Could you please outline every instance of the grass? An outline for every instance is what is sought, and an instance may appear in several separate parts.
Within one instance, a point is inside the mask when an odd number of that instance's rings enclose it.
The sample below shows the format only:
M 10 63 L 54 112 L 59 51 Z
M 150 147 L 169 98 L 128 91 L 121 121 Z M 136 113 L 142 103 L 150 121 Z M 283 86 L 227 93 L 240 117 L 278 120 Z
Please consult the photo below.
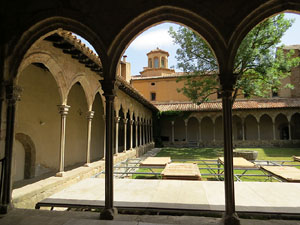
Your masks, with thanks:
M 223 156 L 223 148 L 163 148 L 155 157 L 164 157 L 168 156 L 172 158 L 172 162 L 179 162 L 175 160 L 182 159 L 188 159 L 184 162 L 193 162 L 193 160 L 197 160 L 216 159 Z M 291 161 L 293 155 L 300 156 L 300 148 L 238 148 L 238 150 L 250 150 L 258 152 L 258 156 L 257 160 L 268 160 L 273 161 L 280 160 Z M 243 181 L 266 181 L 266 177 L 247 177 L 245 176 L 240 179 Z M 132 179 L 157 179 L 157 177 L 152 175 L 133 175 Z M 259 174 L 263 175 L 264 173 L 259 170 L 251 170 L 246 172 L 246 174 Z M 216 180 L 215 176 L 207 176 L 202 180 Z M 201 174 L 211 173 L 206 169 L 201 169 Z M 150 169 L 139 169 L 138 172 L 150 172 Z M 234 173 L 236 174 L 240 174 L 244 172 L 244 170 L 235 170 Z M 300 168 L 300 163 L 294 162 L 289 162 L 285 164 L 292 164 L 299 165 L 298 168 Z M 154 169 L 153 172 L 161 172 L 163 169 Z M 208 167 L 203 165 L 197 165 L 200 167 Z M 216 165 L 210 167 L 218 167 Z M 216 172 L 218 170 L 213 170 Z

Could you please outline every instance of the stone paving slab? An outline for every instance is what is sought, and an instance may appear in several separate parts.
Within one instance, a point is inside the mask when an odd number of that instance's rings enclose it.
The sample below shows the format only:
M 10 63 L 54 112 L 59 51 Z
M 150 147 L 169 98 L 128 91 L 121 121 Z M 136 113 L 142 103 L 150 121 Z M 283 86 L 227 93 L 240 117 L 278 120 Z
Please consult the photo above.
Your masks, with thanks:
M 217 181 L 195 181 L 173 180 L 149 180 L 127 179 L 114 179 L 114 198 L 116 207 L 156 208 L 168 209 L 189 210 L 224 211 L 225 207 L 224 188 L 224 183 Z M 241 212 L 287 213 L 300 214 L 300 203 L 299 199 L 300 193 L 300 184 L 293 183 L 261 182 L 235 182 L 236 204 L 236 211 Z M 57 193 L 40 202 L 47 203 L 59 202 L 69 204 L 89 205 L 104 206 L 104 179 L 88 178 L 62 191 Z
M 165 225 L 169 224 L 176 225 L 174 224 L 185 225 L 221 225 L 221 218 L 220 218 L 189 216 L 182 216 L 150 215 L 124 215 L 120 214 L 116 216 L 115 220 L 111 221 L 107 221 L 99 220 L 99 213 L 91 212 L 82 212 L 66 211 L 62 212 L 54 211 L 37 210 L 19 209 L 14 209 L 2 218 L 0 216 L 0 224 L 3 225 Z M 267 220 L 245 219 L 241 219 L 241 225 L 300 225 L 300 221 L 292 220 Z

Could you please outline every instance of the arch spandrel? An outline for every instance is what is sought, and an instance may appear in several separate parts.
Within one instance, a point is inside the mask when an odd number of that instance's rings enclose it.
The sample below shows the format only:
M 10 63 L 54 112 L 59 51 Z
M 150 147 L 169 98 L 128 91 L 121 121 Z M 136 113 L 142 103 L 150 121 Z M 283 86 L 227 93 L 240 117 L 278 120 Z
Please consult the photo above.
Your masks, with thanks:
M 54 78 L 58 87 L 58 90 L 61 100 L 62 105 L 67 97 L 68 90 L 67 89 L 67 85 L 65 79 L 65 72 L 63 69 L 51 54 L 46 52 L 33 52 L 28 54 L 27 54 L 23 61 L 21 63 L 19 68 L 18 69 L 18 73 L 16 77 L 16 82 L 18 82 L 18 80 L 19 76 L 26 67 L 33 63 L 41 63 L 45 65 L 47 67 Z

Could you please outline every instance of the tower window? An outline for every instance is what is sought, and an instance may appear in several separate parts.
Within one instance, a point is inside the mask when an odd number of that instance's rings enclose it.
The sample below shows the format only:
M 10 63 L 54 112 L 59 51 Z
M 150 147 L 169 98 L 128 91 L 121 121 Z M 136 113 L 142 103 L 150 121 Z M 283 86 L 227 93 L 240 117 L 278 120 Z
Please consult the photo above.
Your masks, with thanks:
M 154 68 L 158 68 L 159 66 L 159 62 L 158 58 L 154 58 Z
M 274 90 L 272 92 L 272 97 L 278 97 L 278 92 Z
M 161 67 L 164 68 L 165 68 L 165 59 L 163 58 L 161 58 Z
M 155 86 L 155 82 L 153 82 L 152 81 L 151 86 Z
M 154 92 L 149 93 L 151 94 L 150 98 L 151 96 L 151 101 L 155 101 L 156 99 L 156 93 Z
M 152 68 L 152 59 L 149 59 L 148 62 L 148 67 L 151 68 Z

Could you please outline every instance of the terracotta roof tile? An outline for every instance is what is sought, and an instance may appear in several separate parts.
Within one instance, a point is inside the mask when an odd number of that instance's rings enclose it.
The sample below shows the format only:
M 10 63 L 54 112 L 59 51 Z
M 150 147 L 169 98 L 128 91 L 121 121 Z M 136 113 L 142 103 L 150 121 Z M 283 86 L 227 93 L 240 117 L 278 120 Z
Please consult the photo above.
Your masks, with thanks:
M 300 107 L 300 98 L 276 98 L 272 99 L 256 99 L 246 100 L 244 99 L 240 100 L 236 100 L 233 106 L 233 110 L 244 109 L 261 109 L 284 108 L 295 108 Z M 206 102 L 199 105 L 189 102 L 184 102 L 162 103 L 156 103 L 155 106 L 161 111 L 218 111 L 222 110 L 222 102 L 219 100 L 211 102 Z

